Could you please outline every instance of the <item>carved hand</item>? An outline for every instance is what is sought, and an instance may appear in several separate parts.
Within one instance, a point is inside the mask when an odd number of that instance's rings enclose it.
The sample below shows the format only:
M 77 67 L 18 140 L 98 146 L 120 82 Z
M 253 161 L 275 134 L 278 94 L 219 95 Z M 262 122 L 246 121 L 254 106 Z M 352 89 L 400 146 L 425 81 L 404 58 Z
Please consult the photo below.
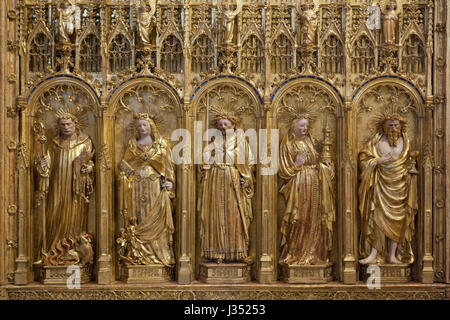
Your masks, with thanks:
M 305 163 L 306 159 L 304 155 L 300 153 L 297 153 L 295 162 L 297 166 L 301 166 Z
M 50 157 L 47 155 L 45 155 L 41 160 L 41 167 L 44 168 L 49 168 L 50 166 Z
M 80 171 L 82 171 L 80 172 L 84 174 L 88 173 L 91 173 L 93 171 L 93 167 L 94 166 L 90 165 L 83 164 Z
M 323 163 L 330 169 L 330 170 L 332 174 L 333 176 L 334 174 L 334 168 L 332 162 L 331 164 L 327 161 Z
M 173 189 L 173 183 L 170 181 L 165 181 L 162 185 L 163 188 L 165 188 L 170 191 L 171 190 Z
M 247 188 L 249 185 L 249 181 L 247 179 L 243 178 L 240 179 L 241 187 L 243 188 Z
M 377 164 L 383 164 L 391 160 L 392 160 L 392 156 L 391 153 L 387 153 L 377 160 Z

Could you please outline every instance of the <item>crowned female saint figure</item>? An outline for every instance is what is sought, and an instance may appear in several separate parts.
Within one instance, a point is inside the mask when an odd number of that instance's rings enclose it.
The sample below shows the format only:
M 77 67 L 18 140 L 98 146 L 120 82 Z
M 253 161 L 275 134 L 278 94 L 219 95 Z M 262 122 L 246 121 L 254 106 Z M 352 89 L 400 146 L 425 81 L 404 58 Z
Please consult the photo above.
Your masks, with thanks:
M 153 117 L 147 113 L 139 113 L 135 118 L 136 136 L 129 140 L 126 150 L 119 164 L 119 198 L 121 212 L 125 219 L 125 228 L 121 232 L 117 241 L 119 245 L 119 257 L 124 263 L 135 265 L 161 264 L 167 267 L 172 267 L 175 262 L 173 250 L 173 236 L 174 230 L 171 199 L 175 197 L 174 189 L 175 179 L 175 174 L 170 147 L 168 143 L 160 134 Z

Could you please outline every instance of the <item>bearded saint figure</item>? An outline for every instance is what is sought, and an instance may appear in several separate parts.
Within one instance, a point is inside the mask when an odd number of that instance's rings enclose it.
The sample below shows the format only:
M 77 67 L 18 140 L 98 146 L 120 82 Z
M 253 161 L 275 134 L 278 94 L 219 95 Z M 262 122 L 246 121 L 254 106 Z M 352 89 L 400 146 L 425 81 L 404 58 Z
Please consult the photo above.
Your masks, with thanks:
M 253 217 L 252 212 L 251 200 L 254 194 L 254 179 L 252 171 L 252 154 L 249 144 L 246 139 L 236 134 L 234 130 L 236 124 L 240 122 L 237 117 L 228 115 L 218 116 L 216 120 L 217 129 L 221 132 L 223 139 L 216 139 L 212 144 L 214 148 L 211 154 L 214 158 L 214 164 L 203 165 L 201 169 L 201 182 L 198 206 L 200 221 L 201 257 L 206 260 L 214 260 L 218 263 L 226 261 L 248 262 L 249 226 Z M 227 136 L 227 131 L 233 133 Z
M 414 234 L 414 219 L 418 209 L 417 184 L 417 172 L 414 158 L 418 153 L 411 150 L 411 146 L 405 130 L 405 120 L 398 114 L 394 113 L 389 115 L 383 115 L 379 121 L 378 131 L 368 142 L 359 155 L 360 183 L 358 191 L 361 223 L 360 255 L 365 258 L 360 260 L 360 264 L 374 264 L 378 262 L 395 264 L 406 263 L 411 264 L 414 258 L 411 246 L 412 239 Z
M 68 265 L 80 262 L 80 255 L 78 245 L 84 240 L 88 246 L 89 258 L 84 263 L 91 263 L 93 256 L 91 244 L 91 236 L 86 233 L 89 202 L 89 198 L 93 191 L 93 178 L 94 164 L 93 160 L 94 150 L 91 138 L 77 128 L 79 120 L 74 112 L 63 110 L 57 110 L 57 122 L 58 134 L 45 146 L 41 156 L 36 158 L 36 167 L 39 177 L 38 181 L 41 187 L 44 186 L 48 195 L 44 205 L 45 209 L 43 214 L 45 218 L 43 229 L 41 249 L 44 259 L 35 264 L 54 265 Z

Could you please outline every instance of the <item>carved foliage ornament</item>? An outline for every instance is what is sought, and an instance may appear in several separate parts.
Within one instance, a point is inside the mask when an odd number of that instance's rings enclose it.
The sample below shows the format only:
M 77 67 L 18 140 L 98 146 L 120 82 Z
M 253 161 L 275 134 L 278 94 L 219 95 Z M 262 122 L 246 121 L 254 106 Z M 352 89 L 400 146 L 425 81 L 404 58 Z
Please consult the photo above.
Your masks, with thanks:
M 126 90 L 119 98 L 115 109 L 116 117 L 122 117 L 122 113 L 125 113 L 120 121 L 123 122 L 121 126 L 125 131 L 126 138 L 131 138 L 135 133 L 135 127 L 132 117 L 140 113 L 148 114 L 151 117 L 159 131 L 165 136 L 175 129 L 177 124 L 174 116 L 178 114 L 178 103 L 175 97 L 169 93 L 166 89 L 154 84 L 138 84 Z
M 277 111 L 280 115 L 280 118 L 283 122 L 290 123 L 295 119 L 300 119 L 304 118 L 312 122 L 318 118 L 320 114 L 325 112 L 328 113 L 335 114 L 337 110 L 336 106 L 333 100 L 325 90 L 312 85 L 299 85 L 289 90 L 282 98 L 278 105 Z
M 416 145 L 417 129 L 416 123 L 418 117 L 421 117 L 423 111 L 419 109 L 416 100 L 409 91 L 401 86 L 393 84 L 383 84 L 370 89 L 362 95 L 356 106 L 355 113 L 357 119 L 357 131 L 360 137 L 359 140 L 361 143 L 376 133 L 384 119 L 395 114 L 400 115 L 406 122 L 405 130 L 406 129 L 413 145 Z
M 231 84 L 221 84 L 212 88 L 205 94 L 201 97 L 198 103 L 197 114 L 203 113 L 207 113 L 210 119 L 215 120 L 222 118 L 227 118 L 231 120 L 236 124 L 241 123 L 241 117 L 245 115 L 253 115 L 257 112 L 253 100 L 242 87 Z
M 418 112 L 416 104 L 413 97 L 411 95 L 407 90 L 401 87 L 394 85 L 382 85 L 370 90 L 369 92 L 365 93 L 361 100 L 359 102 L 357 110 L 358 114 L 361 113 L 369 113 L 373 111 L 375 107 L 381 104 L 387 106 L 395 106 L 398 108 L 399 112 L 404 114 L 410 111 L 417 113 Z
M 89 111 L 94 112 L 93 105 L 89 98 L 83 89 L 76 85 L 68 84 L 59 84 L 42 93 L 38 99 L 38 103 L 33 114 L 43 122 L 42 129 L 50 130 L 54 131 L 56 128 L 52 127 L 56 122 L 56 118 L 66 117 L 67 118 L 76 118 L 77 122 L 77 128 L 82 129 L 88 127 L 88 119 L 87 112 Z M 39 125 L 35 125 L 34 129 L 35 134 L 42 133 L 38 128 Z M 52 126 L 45 126 L 48 122 Z M 52 132 L 51 137 L 57 132 Z

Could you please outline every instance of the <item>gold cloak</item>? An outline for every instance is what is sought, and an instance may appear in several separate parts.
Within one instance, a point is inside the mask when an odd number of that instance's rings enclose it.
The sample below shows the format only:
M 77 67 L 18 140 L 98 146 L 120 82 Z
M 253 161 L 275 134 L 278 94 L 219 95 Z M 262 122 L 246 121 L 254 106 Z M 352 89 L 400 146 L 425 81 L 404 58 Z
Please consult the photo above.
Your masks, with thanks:
M 253 216 L 252 212 L 251 199 L 254 194 L 254 179 L 251 165 L 252 153 L 248 141 L 234 136 L 228 141 L 224 141 L 222 146 L 216 141 L 216 150 L 225 150 L 226 162 L 210 165 L 204 165 L 201 171 L 201 183 L 198 204 L 200 223 L 201 257 L 209 260 L 216 259 L 228 261 L 243 261 L 248 257 L 249 234 L 249 226 Z M 242 178 L 248 181 L 248 187 L 242 188 L 240 180 Z M 245 159 L 245 164 L 239 164 L 237 159 Z
M 288 181 L 280 190 L 286 200 L 284 215 L 281 226 L 282 240 L 282 251 L 278 262 L 289 265 L 298 265 L 319 264 L 328 262 L 329 252 L 332 248 L 332 226 L 335 216 L 334 196 L 332 180 L 334 171 L 326 165 L 320 162 L 320 156 L 316 150 L 314 141 L 309 135 L 302 139 L 291 137 L 289 133 L 283 139 L 280 150 L 280 157 L 279 174 L 281 178 Z M 298 152 L 304 155 L 306 159 L 302 166 L 298 166 L 295 160 Z
M 83 175 L 80 171 L 82 164 L 93 165 L 92 159 L 94 152 L 92 141 L 89 136 L 83 133 L 78 133 L 76 138 L 63 145 L 57 135 L 48 145 L 46 153 L 50 158 L 50 168 L 46 170 L 38 165 L 37 169 L 40 176 L 40 185 L 48 185 L 47 206 L 45 213 L 45 241 L 42 245 L 42 250 L 45 256 L 44 265 L 62 265 L 70 263 L 65 259 L 64 254 L 74 246 L 77 237 L 86 232 L 88 211 L 89 196 L 93 191 L 93 173 Z
M 383 134 L 377 134 L 359 154 L 360 184 L 358 191 L 359 201 L 359 208 L 361 216 L 361 230 L 360 255 L 364 257 L 369 256 L 372 246 L 378 250 L 380 261 L 385 261 L 387 253 L 387 238 L 399 243 L 396 255 L 397 259 L 405 263 L 412 263 L 414 259 L 411 244 L 414 233 L 414 218 L 418 209 L 417 186 L 417 176 L 411 162 L 410 151 L 410 141 L 403 133 L 404 148 L 398 160 L 377 164 L 377 160 L 381 157 L 378 150 L 378 144 Z
M 119 179 L 119 196 L 122 210 L 129 223 L 130 218 L 135 219 L 136 225 L 131 227 L 130 239 L 123 239 L 119 241 L 128 241 L 129 248 L 123 252 L 121 258 L 129 263 L 136 264 L 163 264 L 171 267 L 175 262 L 173 250 L 173 237 L 174 229 L 171 199 L 175 197 L 174 189 L 169 191 L 160 187 L 164 181 L 171 181 L 175 189 L 175 174 L 170 147 L 165 139 L 159 138 L 150 146 L 140 146 L 135 139 L 130 140 L 123 158 L 119 165 L 121 173 Z

